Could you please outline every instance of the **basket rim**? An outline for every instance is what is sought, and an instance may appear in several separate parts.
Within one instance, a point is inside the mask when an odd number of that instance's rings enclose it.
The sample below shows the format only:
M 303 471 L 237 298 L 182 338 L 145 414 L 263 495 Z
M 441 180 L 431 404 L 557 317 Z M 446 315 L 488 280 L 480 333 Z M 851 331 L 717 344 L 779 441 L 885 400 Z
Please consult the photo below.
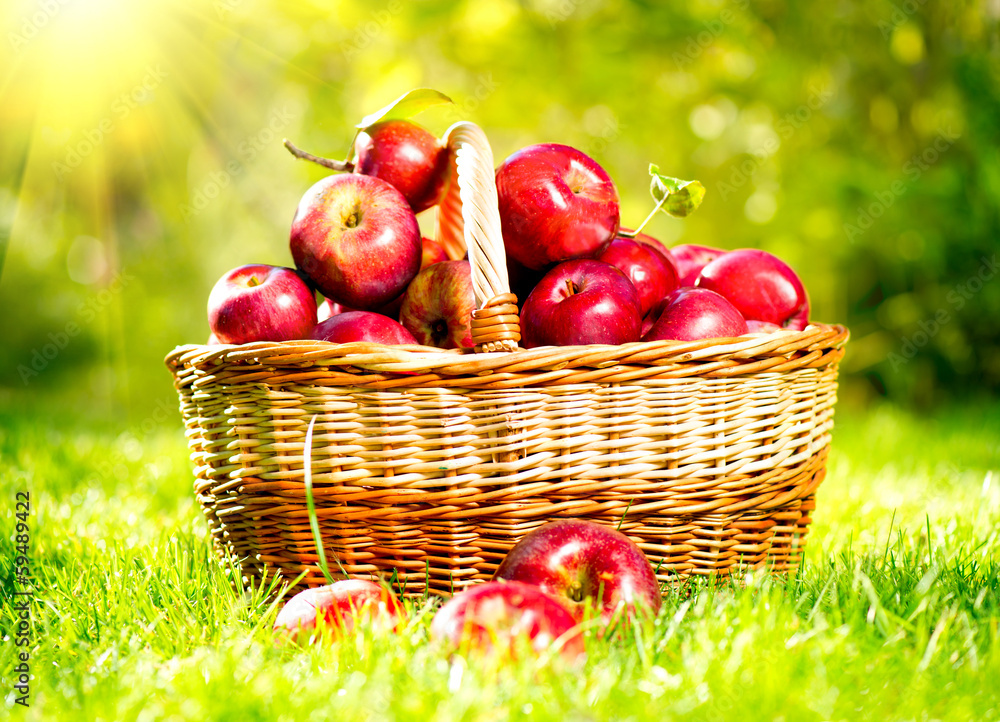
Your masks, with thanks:
M 184 368 L 217 371 L 220 366 L 262 365 L 272 368 L 338 367 L 374 372 L 409 375 L 424 373 L 446 376 L 462 376 L 581 369 L 606 369 L 613 366 L 694 366 L 704 368 L 714 363 L 744 367 L 755 362 L 799 360 L 798 366 L 821 367 L 839 360 L 851 333 L 844 325 L 815 323 L 800 331 L 785 330 L 769 333 L 757 333 L 731 338 L 716 338 L 693 341 L 665 341 L 635 342 L 617 345 L 550 346 L 504 352 L 473 353 L 469 350 L 443 349 L 421 346 L 393 346 L 363 342 L 340 344 L 305 339 L 279 342 L 257 342 L 239 345 L 181 345 L 172 350 L 163 360 L 174 374 Z

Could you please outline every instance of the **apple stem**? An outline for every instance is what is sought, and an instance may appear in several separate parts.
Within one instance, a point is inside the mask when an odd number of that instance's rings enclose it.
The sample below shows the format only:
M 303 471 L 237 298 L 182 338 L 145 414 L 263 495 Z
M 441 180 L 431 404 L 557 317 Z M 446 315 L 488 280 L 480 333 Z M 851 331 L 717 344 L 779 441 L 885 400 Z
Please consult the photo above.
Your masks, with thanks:
M 341 172 L 352 172 L 354 169 L 354 164 L 349 161 L 337 161 L 324 158 L 314 155 L 303 150 L 294 145 L 290 140 L 284 138 L 283 143 L 292 155 L 300 159 L 307 160 L 313 162 L 330 169 Z
M 578 293 L 578 289 L 575 283 L 571 280 L 567 278 L 566 284 L 569 295 L 573 295 Z
M 629 231 L 625 231 L 619 230 L 618 235 L 625 238 L 635 238 L 648 223 L 665 202 L 669 194 L 665 194 L 657 203 L 645 219 L 635 230 Z

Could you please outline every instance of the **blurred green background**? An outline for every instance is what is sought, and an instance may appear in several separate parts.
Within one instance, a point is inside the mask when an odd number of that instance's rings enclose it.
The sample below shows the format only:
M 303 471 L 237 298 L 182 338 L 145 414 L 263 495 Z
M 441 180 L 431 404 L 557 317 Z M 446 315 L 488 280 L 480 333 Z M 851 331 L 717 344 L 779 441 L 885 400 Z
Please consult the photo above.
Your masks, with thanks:
M 439 134 L 457 119 L 475 120 L 488 132 L 498 160 L 527 143 L 555 141 L 575 145 L 595 157 L 615 178 L 623 199 L 623 224 L 636 225 L 649 210 L 647 163 L 656 161 L 666 173 L 702 180 L 708 191 L 704 205 L 690 220 L 657 217 L 648 230 L 666 242 L 767 248 L 796 267 L 810 292 L 816 320 L 847 323 L 852 332 L 841 393 L 842 403 L 860 409 L 881 397 L 918 410 L 993 395 L 1000 384 L 1000 276 L 996 262 L 1000 225 L 1000 6 L 997 2 L 722 0 L 684 2 L 533 0 L 282 2 L 275 0 L 29 0 L 4 3 L 0 55 L 0 211 L 2 326 L 0 400 L 6 407 L 48 399 L 56 413 L 72 408 L 124 418 L 138 430 L 175 414 L 176 400 L 162 358 L 174 345 L 206 340 L 205 302 L 214 280 L 231 267 L 253 261 L 289 265 L 288 229 L 298 198 L 324 171 L 291 158 L 280 145 L 284 136 L 319 154 L 342 158 L 357 120 L 415 86 L 435 87 L 456 99 L 455 107 L 430 109 L 416 119 Z

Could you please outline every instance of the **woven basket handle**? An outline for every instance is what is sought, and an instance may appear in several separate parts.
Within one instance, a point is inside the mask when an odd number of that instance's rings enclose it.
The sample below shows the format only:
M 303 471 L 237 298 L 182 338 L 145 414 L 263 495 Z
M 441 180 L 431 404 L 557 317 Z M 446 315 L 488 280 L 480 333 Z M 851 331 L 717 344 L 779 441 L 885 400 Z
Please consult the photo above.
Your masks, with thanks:
M 467 248 L 472 272 L 472 281 L 477 309 L 472 314 L 472 335 L 476 352 L 515 351 L 520 337 L 516 298 L 510 291 L 498 206 L 492 150 L 482 129 L 470 122 L 460 122 L 452 125 L 444 136 L 450 159 L 449 178 L 438 211 L 437 239 L 452 258 L 460 257 Z

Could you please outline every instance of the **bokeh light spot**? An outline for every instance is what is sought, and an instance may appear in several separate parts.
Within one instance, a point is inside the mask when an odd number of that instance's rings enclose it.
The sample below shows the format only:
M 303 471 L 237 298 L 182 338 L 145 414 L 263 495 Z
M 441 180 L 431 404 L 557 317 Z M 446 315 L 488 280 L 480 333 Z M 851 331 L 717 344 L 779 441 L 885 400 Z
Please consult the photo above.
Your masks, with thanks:
M 765 224 L 771 221 L 774 217 L 777 210 L 777 202 L 774 194 L 769 191 L 762 190 L 758 190 L 751 195 L 747 200 L 744 207 L 744 212 L 747 219 L 753 223 L 760 224 Z
M 711 140 L 719 137 L 726 128 L 726 120 L 722 112 L 712 105 L 703 104 L 695 107 L 690 114 L 689 119 L 690 126 L 695 135 L 706 140 Z
M 907 23 L 897 27 L 893 33 L 891 41 L 891 50 L 894 57 L 902 63 L 910 65 L 920 62 L 924 56 L 924 38 L 919 28 L 912 24 Z
M 109 267 L 105 246 L 99 239 L 89 236 L 82 235 L 75 238 L 71 245 L 67 255 L 67 268 L 69 276 L 74 282 L 84 285 L 91 285 L 106 277 Z

